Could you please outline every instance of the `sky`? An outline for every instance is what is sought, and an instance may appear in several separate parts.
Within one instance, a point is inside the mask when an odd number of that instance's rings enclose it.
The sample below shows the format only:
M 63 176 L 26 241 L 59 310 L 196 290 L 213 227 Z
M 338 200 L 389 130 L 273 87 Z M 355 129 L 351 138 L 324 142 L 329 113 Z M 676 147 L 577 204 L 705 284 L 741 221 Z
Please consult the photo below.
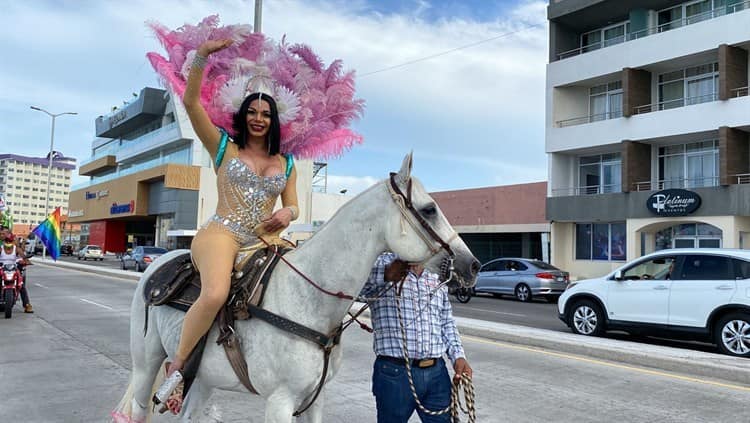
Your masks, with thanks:
M 365 115 L 352 127 L 364 136 L 364 142 L 328 164 L 328 192 L 357 193 L 399 168 L 405 154 L 414 151 L 414 173 L 430 192 L 513 184 L 547 180 L 547 167 L 544 149 L 544 80 L 547 49 L 546 1 L 528 0 L 267 0 L 263 2 L 263 33 L 278 41 L 285 35 L 288 43 L 306 43 L 327 63 L 342 58 L 345 68 L 356 70 L 357 95 L 366 101 Z M 104 115 L 146 86 L 161 87 L 144 54 L 151 51 L 165 53 L 143 22 L 154 19 L 171 28 L 197 23 L 207 15 L 218 14 L 223 24 L 253 23 L 254 0 L 99 0 L 32 0 L 28 1 L 0 0 L 5 24 L 0 26 L 3 56 L 0 77 L 0 152 L 42 157 L 50 150 L 50 117 L 30 109 L 31 105 L 56 113 L 75 111 L 79 115 L 56 118 L 55 149 L 80 161 L 90 156 L 96 116 Z

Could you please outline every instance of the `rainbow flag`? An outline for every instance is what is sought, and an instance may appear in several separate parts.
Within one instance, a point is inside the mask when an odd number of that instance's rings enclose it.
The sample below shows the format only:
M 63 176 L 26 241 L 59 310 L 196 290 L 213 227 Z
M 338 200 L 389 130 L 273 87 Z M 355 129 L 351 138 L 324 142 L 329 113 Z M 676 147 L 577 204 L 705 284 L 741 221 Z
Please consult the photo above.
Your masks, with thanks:
M 61 238 L 60 219 L 60 207 L 57 207 L 47 218 L 32 231 L 42 242 L 46 247 L 53 260 L 57 260 L 60 254 Z

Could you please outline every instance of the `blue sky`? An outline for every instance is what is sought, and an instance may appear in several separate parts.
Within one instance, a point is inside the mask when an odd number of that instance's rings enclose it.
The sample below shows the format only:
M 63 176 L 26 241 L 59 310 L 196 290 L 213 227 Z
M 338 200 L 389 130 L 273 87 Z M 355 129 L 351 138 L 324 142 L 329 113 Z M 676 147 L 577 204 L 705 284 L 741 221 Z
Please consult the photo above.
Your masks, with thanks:
M 332 193 L 347 187 L 350 193 L 360 191 L 398 167 L 404 154 L 414 150 L 415 173 L 429 190 L 435 191 L 532 182 L 546 179 L 546 157 L 544 153 L 544 75 L 547 52 L 545 1 L 316 0 L 265 0 L 262 30 L 272 38 L 307 43 L 327 62 L 340 57 L 347 68 L 356 69 L 358 94 L 368 102 L 364 118 L 354 125 L 366 140 L 343 157 L 329 162 L 329 186 Z M 163 51 L 142 22 L 153 18 L 173 28 L 218 12 L 223 23 L 253 23 L 253 0 L 215 0 L 45 1 L 21 2 L 1 1 L 5 24 L 0 27 L 4 58 L 0 73 L 0 152 L 44 157 L 49 148 L 50 118 L 29 108 L 32 104 L 55 113 L 72 110 L 80 114 L 57 118 L 54 148 L 79 159 L 87 158 L 94 135 L 94 120 L 145 86 L 160 86 L 145 56 L 146 51 Z M 389 67 L 508 33 L 513 35 L 391 70 L 375 72 Z

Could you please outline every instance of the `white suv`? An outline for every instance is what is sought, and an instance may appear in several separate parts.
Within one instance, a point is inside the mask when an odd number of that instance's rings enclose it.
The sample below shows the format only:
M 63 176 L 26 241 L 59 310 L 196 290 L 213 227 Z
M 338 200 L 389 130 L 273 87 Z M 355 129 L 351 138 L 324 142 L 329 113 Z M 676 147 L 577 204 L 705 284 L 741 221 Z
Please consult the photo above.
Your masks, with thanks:
M 738 356 L 750 357 L 750 250 L 710 249 L 671 249 L 649 254 L 633 261 L 602 277 L 572 283 L 559 299 L 558 308 L 560 319 L 578 334 L 599 336 L 609 329 L 622 330 L 630 333 L 715 342 L 722 353 Z

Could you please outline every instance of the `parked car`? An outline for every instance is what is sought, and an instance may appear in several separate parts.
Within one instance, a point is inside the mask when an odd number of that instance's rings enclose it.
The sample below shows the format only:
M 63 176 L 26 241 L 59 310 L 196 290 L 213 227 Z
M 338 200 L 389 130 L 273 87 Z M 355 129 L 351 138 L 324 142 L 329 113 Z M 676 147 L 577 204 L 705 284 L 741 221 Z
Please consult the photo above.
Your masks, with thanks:
M 649 254 L 633 261 L 604 276 L 571 284 L 561 297 L 558 304 L 559 317 L 577 334 L 598 336 L 611 329 L 623 330 L 632 334 L 649 335 L 678 339 L 687 339 L 714 342 L 722 353 L 737 356 L 750 357 L 750 251 L 723 249 L 672 249 Z
M 72 256 L 74 254 L 74 250 L 72 245 L 68 244 L 65 244 L 61 246 L 61 254 L 64 255 Z
M 83 260 L 85 261 L 89 259 L 98 260 L 103 261 L 104 257 L 103 252 L 100 246 L 94 245 L 87 245 L 79 251 L 77 256 L 78 260 Z
M 138 246 L 130 252 L 123 255 L 121 259 L 121 268 L 125 270 L 131 267 L 140 272 L 144 271 L 155 259 L 168 252 L 166 248 L 143 246 Z
M 529 302 L 535 297 L 543 297 L 551 302 L 555 302 L 568 286 L 569 278 L 569 273 L 561 270 L 543 261 L 523 258 L 500 258 L 485 263 L 480 269 L 474 289 L 474 293 L 490 293 L 496 296 L 512 295 L 521 302 Z

